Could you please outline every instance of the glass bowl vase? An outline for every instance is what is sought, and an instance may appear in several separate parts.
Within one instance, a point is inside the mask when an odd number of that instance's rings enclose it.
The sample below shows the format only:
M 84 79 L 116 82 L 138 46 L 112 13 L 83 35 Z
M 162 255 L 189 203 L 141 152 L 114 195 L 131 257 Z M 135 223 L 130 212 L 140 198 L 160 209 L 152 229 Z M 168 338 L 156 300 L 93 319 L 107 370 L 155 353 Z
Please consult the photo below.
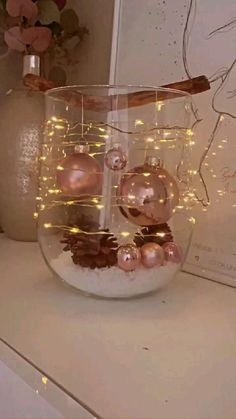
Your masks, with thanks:
M 192 173 L 191 156 L 193 140 L 190 125 L 192 104 L 190 95 L 181 91 L 151 87 L 129 86 L 73 86 L 53 89 L 46 94 L 46 117 L 44 141 L 42 147 L 38 203 L 38 236 L 43 255 L 50 268 L 66 283 L 87 295 L 115 299 L 136 297 L 154 292 L 168 283 L 180 269 L 188 249 L 192 230 L 191 203 L 191 177 Z

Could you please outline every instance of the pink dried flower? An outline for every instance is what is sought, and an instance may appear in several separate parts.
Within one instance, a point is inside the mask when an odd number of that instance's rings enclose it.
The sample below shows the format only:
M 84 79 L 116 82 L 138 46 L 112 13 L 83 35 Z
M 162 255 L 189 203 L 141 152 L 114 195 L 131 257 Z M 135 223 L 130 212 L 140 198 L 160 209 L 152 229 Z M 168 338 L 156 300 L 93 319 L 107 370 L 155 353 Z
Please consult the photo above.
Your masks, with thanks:
M 27 46 L 31 46 L 35 51 L 40 52 L 44 52 L 48 47 L 51 41 L 52 33 L 50 29 L 45 27 L 32 27 L 24 29 L 20 29 L 18 26 L 11 28 L 5 32 L 4 37 L 6 43 L 10 49 L 16 50 L 22 52 L 27 50 Z
M 31 21 L 35 21 L 37 17 L 38 13 L 38 8 L 36 4 L 31 1 L 33 0 L 7 0 L 6 7 L 6 9 L 9 15 L 13 17 L 21 16 L 26 18 Z
M 22 39 L 25 45 L 31 45 L 34 49 L 34 50 L 38 52 L 42 52 L 46 50 L 49 46 L 52 37 L 52 33 L 50 29 L 46 27 L 30 27 L 32 28 L 27 28 L 22 30 Z
M 9 48 L 17 51 L 22 52 L 26 50 L 26 45 L 23 43 L 22 38 L 22 34 L 20 28 L 17 26 L 11 28 L 4 33 L 4 39 Z

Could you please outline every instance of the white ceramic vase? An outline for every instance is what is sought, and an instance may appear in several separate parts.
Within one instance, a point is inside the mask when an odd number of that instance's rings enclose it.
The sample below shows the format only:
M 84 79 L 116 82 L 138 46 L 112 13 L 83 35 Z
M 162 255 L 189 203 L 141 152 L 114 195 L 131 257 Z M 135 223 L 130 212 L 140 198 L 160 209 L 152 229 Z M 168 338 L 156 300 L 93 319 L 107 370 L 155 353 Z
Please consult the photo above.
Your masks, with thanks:
M 32 92 L 22 86 L 16 89 L 10 90 L 5 94 L 4 99 L 1 104 L 0 130 L 1 134 L 0 149 L 0 214 L 1 224 L 6 236 L 12 239 L 26 241 L 34 241 L 37 239 L 36 228 L 36 223 L 33 217 L 36 207 L 38 164 L 38 157 L 40 148 L 44 116 L 44 95 L 39 92 Z M 31 55 L 30 59 L 25 58 L 24 62 L 27 68 L 27 72 L 32 72 L 37 73 L 39 70 L 39 62 L 37 57 L 35 69 L 30 69 L 30 60 L 33 62 Z

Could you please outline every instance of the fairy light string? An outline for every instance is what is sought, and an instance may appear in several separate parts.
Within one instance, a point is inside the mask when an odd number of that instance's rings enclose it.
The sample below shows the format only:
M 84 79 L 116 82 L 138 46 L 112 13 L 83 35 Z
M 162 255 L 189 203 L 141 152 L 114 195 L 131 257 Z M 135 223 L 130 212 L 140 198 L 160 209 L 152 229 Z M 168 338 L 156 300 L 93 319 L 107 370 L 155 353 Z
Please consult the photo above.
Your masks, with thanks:
M 78 145 L 85 142 L 90 146 L 89 155 L 93 157 L 104 156 L 105 153 L 106 141 L 113 136 L 114 132 L 121 134 L 118 142 L 123 143 L 122 134 L 130 135 L 130 142 L 133 146 L 136 145 L 135 151 L 158 152 L 164 144 L 167 149 L 175 150 L 177 144 L 181 144 L 182 150 L 192 146 L 194 143 L 192 130 L 177 125 L 169 127 L 157 125 L 144 130 L 145 124 L 141 119 L 134 120 L 134 130 L 126 130 L 118 127 L 116 123 L 108 123 L 93 121 L 80 121 L 70 126 L 67 120 L 53 116 L 46 122 L 45 129 L 45 140 L 42 146 L 43 153 L 40 159 L 42 169 L 40 179 L 40 193 L 37 198 L 38 212 L 33 215 L 38 218 L 38 213 L 49 211 L 55 208 L 75 206 L 76 207 L 82 207 L 95 208 L 99 210 L 103 209 L 108 199 L 111 200 L 111 207 L 119 207 L 116 201 L 117 197 L 115 194 L 110 197 L 105 197 L 102 195 L 96 196 L 92 195 L 85 198 L 73 199 L 73 197 L 65 196 L 57 186 L 56 177 L 56 170 L 60 170 L 60 161 Z M 56 229 L 72 233 L 95 234 L 104 234 L 104 231 L 88 232 L 81 229 L 77 226 L 70 226 L 62 224 L 54 224 L 50 222 L 45 222 L 42 226 L 46 229 Z M 173 214 L 184 209 L 188 210 L 191 206 L 192 196 L 186 192 L 182 201 L 173 212 Z M 184 159 L 184 155 L 180 153 L 180 160 L 177 166 L 178 179 L 183 182 L 187 187 L 188 182 L 183 180 L 184 176 L 181 172 L 180 168 Z M 121 237 L 128 237 L 131 233 L 127 231 L 121 231 L 117 235 Z M 159 112 L 165 104 L 161 102 L 156 105 Z M 165 236 L 166 232 L 159 232 L 160 237 Z M 113 185 L 112 188 L 117 189 L 119 185 Z M 138 145 L 142 137 L 142 144 Z M 188 176 L 193 174 L 188 171 Z M 51 199 L 54 195 L 57 199 Z M 193 222 L 190 217 L 188 221 Z M 135 207 L 130 204 L 130 208 Z

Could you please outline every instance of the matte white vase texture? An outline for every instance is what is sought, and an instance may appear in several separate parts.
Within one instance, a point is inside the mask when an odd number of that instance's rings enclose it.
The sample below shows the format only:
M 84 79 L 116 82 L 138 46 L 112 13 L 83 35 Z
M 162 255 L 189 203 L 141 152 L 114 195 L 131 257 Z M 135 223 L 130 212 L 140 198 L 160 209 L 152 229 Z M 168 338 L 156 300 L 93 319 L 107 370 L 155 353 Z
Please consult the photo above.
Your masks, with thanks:
M 22 85 L 18 88 L 7 92 L 1 108 L 1 114 L 0 127 L 1 131 L 0 152 L 0 214 L 1 224 L 6 236 L 12 239 L 24 241 L 36 241 L 37 237 L 36 222 L 33 216 L 36 210 L 36 200 L 38 184 L 38 159 L 43 129 L 44 111 L 44 95 L 39 92 L 34 92 L 27 89 Z M 29 73 L 40 74 L 40 64 L 39 57 L 32 55 L 26 55 L 24 58 L 23 75 Z

